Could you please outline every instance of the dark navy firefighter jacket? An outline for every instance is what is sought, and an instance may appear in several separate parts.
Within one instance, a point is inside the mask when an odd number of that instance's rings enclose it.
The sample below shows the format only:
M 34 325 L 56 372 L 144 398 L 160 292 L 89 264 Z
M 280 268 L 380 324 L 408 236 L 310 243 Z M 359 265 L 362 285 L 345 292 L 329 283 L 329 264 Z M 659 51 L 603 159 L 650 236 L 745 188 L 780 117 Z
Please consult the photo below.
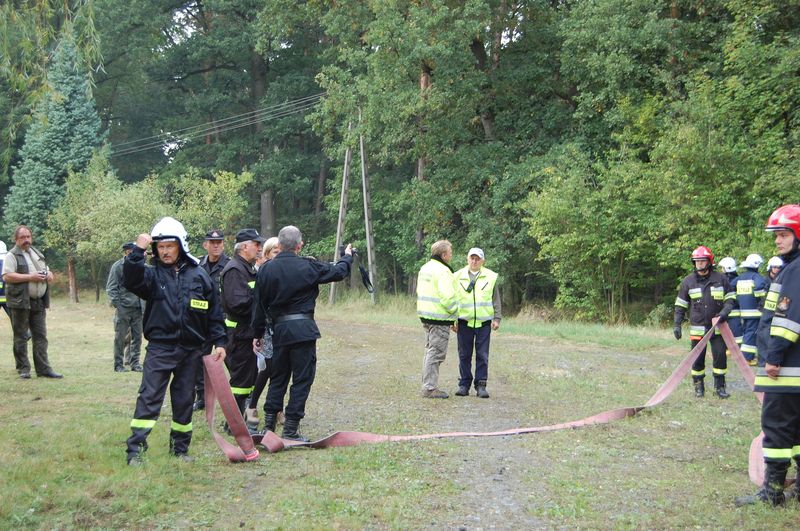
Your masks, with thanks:
M 146 339 L 152 342 L 179 344 L 185 347 L 196 347 L 200 349 L 207 340 L 218 346 L 226 346 L 226 334 L 223 316 L 217 292 L 211 279 L 206 271 L 184 255 L 180 258 L 178 270 L 156 260 L 154 267 L 147 267 L 143 250 L 137 246 L 125 258 L 123 266 L 123 283 L 125 288 L 147 301 L 143 319 L 143 332 Z

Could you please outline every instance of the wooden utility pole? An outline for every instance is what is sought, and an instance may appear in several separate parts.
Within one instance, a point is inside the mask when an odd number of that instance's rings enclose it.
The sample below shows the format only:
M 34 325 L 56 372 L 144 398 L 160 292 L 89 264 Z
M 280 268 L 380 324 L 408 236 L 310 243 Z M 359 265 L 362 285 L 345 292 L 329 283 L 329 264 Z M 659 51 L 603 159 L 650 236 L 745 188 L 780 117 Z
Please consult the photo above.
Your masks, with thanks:
M 361 163 L 362 191 L 364 207 L 365 228 L 367 252 L 368 271 L 370 283 L 375 287 L 376 279 L 376 271 L 374 249 L 374 241 L 371 217 L 371 203 L 369 190 L 365 146 L 363 134 L 359 134 L 359 143 Z M 374 288 L 370 294 L 373 305 L 376 301 L 376 294 Z M 359 125 L 361 122 L 361 109 L 359 109 Z
M 343 236 L 345 225 L 345 218 L 347 205 L 349 181 L 349 177 L 352 155 L 352 151 L 349 145 L 346 149 L 344 165 L 338 218 L 334 256 L 334 263 L 338 261 L 340 257 L 339 249 L 342 244 Z M 335 296 L 337 284 L 336 282 L 330 284 L 329 303 L 332 305 L 335 301 Z M 352 122 L 348 122 L 348 138 L 352 127 Z

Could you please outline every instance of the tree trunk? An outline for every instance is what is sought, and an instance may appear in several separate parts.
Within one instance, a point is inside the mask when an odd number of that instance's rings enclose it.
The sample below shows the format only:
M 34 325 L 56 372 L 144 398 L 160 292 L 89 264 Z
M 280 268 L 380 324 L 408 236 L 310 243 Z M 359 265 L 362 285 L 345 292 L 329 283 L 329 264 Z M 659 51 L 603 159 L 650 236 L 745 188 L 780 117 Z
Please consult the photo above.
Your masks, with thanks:
M 276 219 L 274 207 L 274 196 L 272 187 L 261 193 L 261 212 L 260 225 L 261 233 L 269 237 L 277 235 L 276 224 Z
M 75 264 L 75 260 L 73 256 L 68 256 L 67 261 L 67 269 L 69 292 L 69 299 L 71 303 L 78 303 L 79 301 L 76 274 Z

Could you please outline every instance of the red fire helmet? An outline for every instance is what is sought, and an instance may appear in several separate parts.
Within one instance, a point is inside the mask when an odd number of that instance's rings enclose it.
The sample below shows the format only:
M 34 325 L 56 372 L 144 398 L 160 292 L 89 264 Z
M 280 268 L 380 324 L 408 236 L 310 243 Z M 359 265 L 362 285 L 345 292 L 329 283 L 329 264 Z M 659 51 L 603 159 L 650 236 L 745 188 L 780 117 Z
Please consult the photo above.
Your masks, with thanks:
M 794 204 L 788 204 L 780 207 L 773 212 L 766 223 L 766 231 L 788 230 L 792 231 L 796 238 L 800 240 L 800 209 L 800 205 Z
M 713 266 L 714 262 L 714 256 L 711 250 L 704 246 L 699 246 L 692 252 L 691 257 L 692 261 L 704 259 L 709 261 L 709 264 Z

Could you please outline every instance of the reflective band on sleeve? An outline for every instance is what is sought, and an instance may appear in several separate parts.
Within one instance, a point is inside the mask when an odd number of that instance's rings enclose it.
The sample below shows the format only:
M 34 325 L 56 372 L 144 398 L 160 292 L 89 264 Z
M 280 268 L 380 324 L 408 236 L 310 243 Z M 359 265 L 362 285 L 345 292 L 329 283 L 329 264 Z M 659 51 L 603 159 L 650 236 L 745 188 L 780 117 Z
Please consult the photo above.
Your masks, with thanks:
M 230 328 L 234 328 L 236 327 L 238 323 L 234 321 L 230 320 L 226 318 L 224 322 L 225 322 L 226 327 Z
M 208 301 L 203 300 L 191 299 L 190 302 L 190 307 L 200 309 L 207 310 L 209 306 L 209 305 Z
M 250 395 L 254 388 L 253 386 L 247 388 L 231 387 L 232 394 L 236 395 L 245 396 Z
M 800 457 L 800 445 L 796 446 L 795 445 L 792 449 L 792 453 L 794 458 Z
M 737 309 L 733 310 L 730 310 L 732 311 L 728 314 L 729 318 L 733 318 L 740 317 L 741 315 L 741 311 Z
M 727 292 L 726 294 L 725 292 L 724 300 L 736 300 L 736 294 L 733 292 Z
M 171 426 L 171 430 L 184 433 L 193 431 L 192 423 L 186 424 L 187 425 L 180 424 L 174 421 L 172 421 Z
M 255 281 L 249 281 L 248 284 L 249 288 L 253 289 L 255 286 Z
M 156 420 L 136 419 L 132 419 L 130 426 L 131 428 L 144 429 L 151 429 L 156 425 Z
M 676 306 L 689 309 L 688 308 L 688 302 L 679 297 L 677 297 L 675 301 L 675 306 Z
M 800 324 L 785 318 L 775 317 L 772 320 L 772 324 L 770 330 L 770 335 L 772 336 L 781 337 L 786 339 L 793 343 L 797 342 L 800 332 Z

